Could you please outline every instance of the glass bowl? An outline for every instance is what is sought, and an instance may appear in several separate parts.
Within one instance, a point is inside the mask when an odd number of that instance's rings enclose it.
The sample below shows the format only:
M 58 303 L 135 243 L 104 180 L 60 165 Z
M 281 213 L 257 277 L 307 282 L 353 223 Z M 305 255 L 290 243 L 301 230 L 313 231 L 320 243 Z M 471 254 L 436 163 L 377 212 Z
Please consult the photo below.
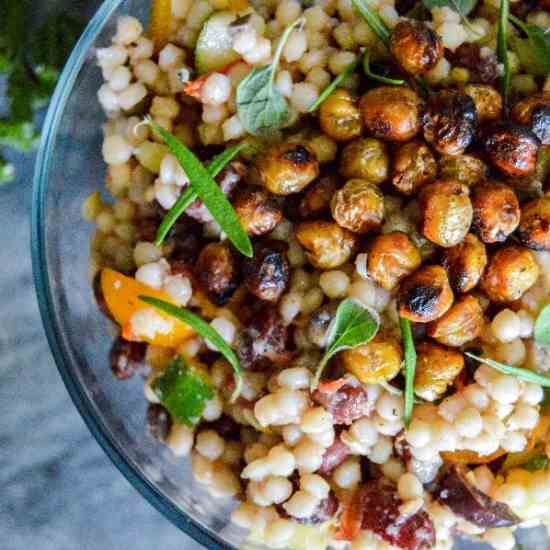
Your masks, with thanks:
M 59 81 L 46 118 L 35 173 L 32 221 L 32 250 L 34 275 L 40 309 L 47 337 L 62 378 L 77 408 L 94 436 L 121 472 L 140 493 L 167 518 L 198 542 L 210 548 L 237 548 L 242 541 L 243 532 L 229 523 L 230 508 L 235 504 L 209 496 L 194 480 L 188 461 L 175 458 L 167 448 L 145 436 L 144 425 L 147 403 L 143 394 L 143 382 L 138 377 L 124 382 L 117 381 L 111 374 L 108 364 L 108 353 L 113 337 L 112 327 L 99 310 L 95 302 L 88 275 L 90 238 L 93 228 L 81 218 L 81 203 L 91 192 L 102 190 L 105 168 L 101 153 L 103 114 L 96 97 L 102 73 L 95 63 L 95 48 L 108 44 L 120 15 L 131 14 L 146 22 L 148 16 L 148 0 L 106 0 L 90 22 L 71 55 Z M 526 548 L 549 548 L 548 539 L 539 531 Z M 457 546 L 463 549 L 481 548 L 482 545 L 462 541 Z

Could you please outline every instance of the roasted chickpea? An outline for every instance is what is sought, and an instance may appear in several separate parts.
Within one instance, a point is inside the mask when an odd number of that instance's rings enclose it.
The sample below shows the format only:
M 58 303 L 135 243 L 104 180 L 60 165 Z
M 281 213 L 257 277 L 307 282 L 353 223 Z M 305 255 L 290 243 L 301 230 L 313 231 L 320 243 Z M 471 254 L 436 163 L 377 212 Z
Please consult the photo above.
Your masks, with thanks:
M 464 153 L 465 149 L 473 142 L 477 125 L 477 117 L 475 104 L 471 97 L 450 90 L 446 90 L 433 95 L 428 99 L 427 108 L 422 121 L 424 137 L 439 153 L 447 155 L 458 155 Z
M 196 276 L 199 282 L 212 300 L 219 305 L 223 305 L 227 303 L 239 284 L 239 272 L 236 260 L 232 251 L 226 243 L 210 243 L 203 248 L 199 256 L 195 269 Z
M 286 256 L 286 251 L 287 245 L 281 241 L 265 241 L 254 245 L 254 256 L 251 258 L 246 258 L 243 263 L 243 268 L 244 282 L 249 292 L 261 300 L 269 302 L 277 302 L 280 297 L 288 285 L 290 273 L 289 266 Z
M 450 283 L 453 290 L 458 293 L 464 293 L 469 291 L 477 285 L 487 264 L 487 255 L 485 246 L 474 234 L 469 233 L 460 244 L 445 250 L 442 259 L 442 265 L 447 272 Z
M 540 143 L 535 134 L 530 130 L 521 126 L 507 124 L 493 127 L 488 132 L 484 138 L 483 142 L 485 150 L 492 165 L 499 169 L 504 175 L 513 177 L 520 176 L 527 176 L 531 174 L 535 171 L 537 156 Z
M 469 187 L 457 181 L 447 180 L 434 183 L 423 187 L 420 196 L 420 209 L 422 216 L 422 231 L 425 237 L 436 244 L 446 248 L 454 246 L 463 240 L 469 230 L 472 220 L 473 210 L 469 195 Z
M 319 119 L 321 128 L 325 134 L 337 141 L 347 141 L 361 135 L 363 125 L 360 111 L 357 104 L 357 98 L 353 97 L 348 90 L 340 88 L 334 91 L 321 105 L 319 111 Z
M 260 181 L 269 191 L 277 195 L 287 195 L 300 192 L 312 182 L 319 175 L 319 164 L 312 151 L 306 146 L 294 143 L 286 143 L 271 147 L 268 151 L 257 160 L 256 165 Z
M 523 205 L 521 212 L 521 219 L 517 234 L 522 244 L 531 249 L 536 250 L 550 250 L 550 198 L 546 197 L 535 199 Z
M 494 181 L 489 181 L 476 186 L 473 190 L 471 199 L 474 210 L 473 223 L 472 227 L 475 233 L 486 243 L 504 242 L 509 235 L 517 228 L 520 220 L 520 212 L 518 200 L 514 192 L 508 185 Z
M 373 384 L 390 380 L 396 376 L 400 371 L 402 359 L 402 354 L 401 347 L 398 341 L 392 336 L 383 332 L 379 332 L 370 342 L 342 352 L 339 357 L 340 364 L 344 369 L 352 374 L 363 384 Z
M 440 177 L 443 179 L 454 179 L 469 186 L 473 186 L 486 178 L 488 172 L 487 167 L 483 161 L 476 157 L 469 155 L 464 155 L 448 156 L 444 155 L 439 160 L 439 165 Z
M 360 108 L 366 128 L 373 136 L 390 141 L 407 141 L 411 139 L 419 132 L 421 124 L 421 115 L 422 102 L 418 95 L 411 89 L 403 86 L 382 86 L 369 91 L 361 98 Z
M 401 316 L 414 322 L 425 323 L 436 320 L 447 312 L 452 305 L 454 297 L 445 270 L 440 266 L 434 265 L 423 267 L 408 277 L 402 282 L 398 295 L 398 308 Z
M 414 385 L 416 394 L 423 399 L 433 401 L 442 396 L 460 373 L 465 365 L 463 354 L 455 350 L 428 341 L 424 341 L 416 344 L 417 361 Z
M 273 199 L 271 199 L 267 193 L 259 188 L 252 190 L 244 190 L 238 194 L 233 202 L 233 206 L 245 231 L 250 235 L 259 236 L 271 232 L 282 219 L 282 213 L 280 209 Z
M 347 178 L 360 178 L 365 179 L 375 184 L 381 183 L 388 178 L 389 160 L 385 144 L 379 140 L 371 138 L 359 138 L 346 145 L 342 151 L 339 169 L 340 174 Z
M 383 220 L 384 214 L 384 199 L 383 194 L 376 185 L 374 185 L 365 180 L 359 179 L 351 179 L 340 189 L 333 196 L 331 202 L 331 207 L 332 215 L 335 220 L 340 226 L 353 232 L 363 234 L 380 226 Z
M 418 249 L 409 236 L 404 233 L 397 231 L 375 237 L 372 243 L 367 256 L 367 271 L 370 277 L 379 285 L 388 290 L 392 290 L 402 279 L 415 271 L 421 264 L 422 259 Z
M 436 65 L 439 60 L 443 55 L 443 45 L 441 39 L 438 34 L 427 26 L 424 22 L 415 20 L 406 20 L 398 23 L 393 30 L 390 40 L 390 50 L 393 55 L 401 67 L 410 74 L 417 75 L 427 72 Z
M 331 175 L 327 175 L 320 178 L 308 187 L 299 205 L 299 215 L 303 218 L 319 217 L 322 214 L 330 209 L 330 201 L 337 189 L 337 178 Z
M 400 146 L 394 158 L 392 183 L 400 192 L 406 195 L 414 194 L 424 185 L 433 181 L 437 174 L 437 165 L 432 152 L 425 144 L 417 141 L 413 141 Z
M 483 328 L 484 324 L 483 311 L 477 298 L 471 295 L 465 295 L 458 298 L 446 314 L 427 325 L 427 334 L 442 344 L 453 347 L 459 347 L 473 340 L 479 336 Z
M 543 145 L 550 145 L 550 92 L 545 92 L 536 94 L 517 103 L 512 110 L 512 119 L 517 123 L 531 128 L 534 133 Z
M 480 287 L 487 295 L 491 301 L 500 303 L 511 302 L 518 299 L 537 282 L 539 274 L 539 267 L 532 252 L 526 248 L 519 246 L 508 246 L 497 251 L 490 260 L 480 282 Z
M 300 223 L 296 230 L 296 236 L 299 242 L 307 251 L 306 255 L 310 263 L 314 266 L 321 269 L 331 269 L 340 266 L 349 260 L 357 245 L 357 236 L 350 231 L 341 227 L 336 222 L 322 221 L 313 221 Z
M 467 84 L 464 89 L 465 94 L 469 96 L 473 99 L 476 109 L 479 123 L 483 123 L 499 119 L 502 113 L 503 103 L 500 93 L 493 86 L 482 84 Z

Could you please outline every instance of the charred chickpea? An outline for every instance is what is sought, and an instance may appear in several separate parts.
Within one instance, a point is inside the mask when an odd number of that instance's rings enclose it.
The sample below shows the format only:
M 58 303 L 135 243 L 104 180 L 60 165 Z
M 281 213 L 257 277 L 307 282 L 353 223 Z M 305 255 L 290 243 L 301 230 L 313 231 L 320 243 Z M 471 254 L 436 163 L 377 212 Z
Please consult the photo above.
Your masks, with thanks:
M 282 218 L 282 212 L 273 199 L 263 190 L 256 188 L 252 190 L 245 190 L 239 193 L 233 202 L 233 206 L 245 231 L 250 235 L 257 236 L 263 235 L 272 231 Z
M 341 227 L 336 222 L 322 221 L 313 221 L 300 223 L 296 230 L 296 236 L 299 242 L 306 250 L 306 255 L 310 263 L 314 266 L 321 269 L 331 269 L 339 266 L 348 261 L 355 250 L 357 246 L 357 241 L 358 237 L 350 231 Z
M 476 338 L 480 335 L 484 325 L 483 311 L 477 298 L 471 295 L 463 295 L 457 299 L 447 313 L 438 319 L 428 324 L 427 329 L 427 334 L 435 340 L 444 345 L 452 347 L 459 347 Z
M 400 192 L 406 195 L 410 195 L 414 194 L 424 185 L 433 181 L 437 174 L 437 165 L 433 153 L 425 144 L 418 141 L 412 141 L 399 147 L 394 157 L 392 183 Z
M 261 300 L 274 303 L 278 301 L 281 296 L 288 286 L 290 271 L 286 253 L 287 245 L 281 241 L 276 241 L 272 240 L 254 244 L 254 257 L 244 259 L 243 268 L 244 283 L 251 294 Z
M 543 145 L 550 145 L 550 92 L 545 92 L 536 94 L 517 103 L 512 110 L 511 116 L 515 123 L 525 126 L 530 127 L 533 132 Z
M 454 246 L 461 242 L 468 232 L 472 221 L 473 210 L 469 195 L 469 187 L 457 181 L 447 180 L 434 183 L 423 187 L 420 196 L 420 209 L 422 216 L 422 231 L 425 237 L 436 244 L 445 248 Z
M 491 301 L 501 303 L 511 302 L 518 299 L 537 282 L 539 274 L 539 267 L 532 252 L 526 248 L 519 246 L 508 246 L 499 250 L 490 258 L 489 263 L 480 281 L 480 287 L 486 294 Z
M 334 220 L 342 227 L 356 233 L 363 234 L 371 230 L 376 229 L 382 224 L 384 213 L 384 200 L 383 195 L 377 186 L 361 179 L 351 179 L 340 189 L 333 196 L 331 202 L 331 209 Z
M 464 153 L 465 149 L 473 142 L 477 125 L 477 117 L 475 104 L 471 97 L 450 90 L 446 90 L 433 95 L 428 99 L 426 112 L 423 117 L 423 131 L 426 141 L 432 145 L 437 152 L 446 155 L 458 155 Z
M 379 184 L 388 178 L 389 164 L 389 159 L 385 145 L 382 141 L 372 138 L 358 138 L 345 146 L 342 152 L 340 161 L 339 170 L 340 174 L 347 178 L 358 178 L 365 179 L 374 184 Z
M 483 161 L 476 157 L 471 155 L 460 155 L 452 156 L 444 155 L 439 160 L 439 171 L 441 179 L 454 179 L 471 187 L 486 178 L 488 172 L 487 167 Z
M 401 284 L 398 294 L 398 309 L 401 316 L 414 322 L 425 323 L 435 320 L 444 315 L 451 307 L 454 297 L 445 270 L 440 266 L 434 265 L 423 267 L 405 279 Z
M 433 68 L 443 55 L 443 45 L 441 39 L 437 33 L 431 29 L 423 21 L 410 20 L 406 20 L 398 23 L 393 30 L 390 40 L 390 51 L 404 71 L 410 74 L 415 75 L 423 74 Z
M 389 141 L 407 141 L 411 139 L 419 132 L 421 125 L 421 116 L 422 102 L 418 95 L 411 89 L 403 86 L 382 86 L 369 91 L 361 98 L 360 108 L 366 128 L 375 137 Z
M 483 140 L 483 144 L 490 163 L 506 176 L 514 177 L 531 175 L 535 170 L 538 151 L 540 144 L 539 140 L 533 132 L 527 128 L 516 125 L 507 124 L 493 127 L 488 131 Z
M 383 332 L 379 332 L 370 342 L 342 352 L 339 357 L 340 366 L 345 370 L 355 376 L 361 383 L 366 384 L 377 383 L 390 380 L 400 372 L 402 360 L 402 354 L 401 347 L 396 338 Z
M 473 190 L 471 198 L 474 210 L 473 229 L 485 243 L 491 243 L 504 242 L 509 235 L 517 228 L 520 220 L 520 213 L 519 202 L 512 188 L 505 184 L 494 181 L 489 181 L 476 186 Z
M 336 89 L 321 105 L 319 111 L 319 120 L 321 128 L 325 134 L 337 141 L 347 141 L 352 139 L 361 135 L 363 124 L 360 111 L 358 107 L 358 100 L 348 90 L 342 89 Z
M 416 344 L 417 361 L 414 385 L 416 394 L 423 399 L 429 401 L 433 401 L 442 396 L 460 373 L 465 365 L 463 354 L 457 351 L 435 343 L 424 341 Z
M 550 198 L 546 197 L 536 199 L 532 200 L 523 205 L 521 212 L 521 218 L 517 234 L 519 239 L 524 246 L 534 250 L 550 250 Z
M 369 276 L 379 285 L 387 290 L 391 290 L 398 285 L 401 280 L 412 273 L 420 267 L 422 259 L 418 249 L 409 236 L 404 233 L 398 231 L 381 235 L 374 238 L 367 256 L 367 271 Z
M 335 176 L 331 175 L 327 175 L 320 178 L 309 186 L 300 202 L 298 209 L 299 215 L 303 218 L 319 217 L 322 214 L 330 209 L 330 204 L 331 198 L 337 190 L 337 180 Z
M 313 152 L 306 146 L 294 143 L 286 143 L 271 147 L 266 153 L 257 160 L 256 165 L 260 181 L 269 191 L 276 195 L 287 195 L 300 192 L 312 182 L 319 175 L 319 164 Z
M 227 303 L 237 288 L 239 283 L 239 271 L 237 263 L 233 253 L 227 244 L 223 243 L 210 243 L 203 248 L 200 254 L 195 267 L 195 273 L 198 280 L 205 291 L 214 302 L 218 305 L 223 305 Z
M 484 84 L 467 84 L 464 88 L 464 93 L 473 99 L 476 108 L 478 120 L 479 123 L 482 123 L 497 120 L 501 117 L 503 105 L 502 98 L 499 92 L 492 86 Z
M 458 293 L 464 293 L 473 289 L 478 283 L 487 264 L 487 255 L 485 245 L 474 234 L 469 233 L 461 243 L 444 251 L 442 261 L 442 265 L 447 272 L 450 283 L 453 290 Z

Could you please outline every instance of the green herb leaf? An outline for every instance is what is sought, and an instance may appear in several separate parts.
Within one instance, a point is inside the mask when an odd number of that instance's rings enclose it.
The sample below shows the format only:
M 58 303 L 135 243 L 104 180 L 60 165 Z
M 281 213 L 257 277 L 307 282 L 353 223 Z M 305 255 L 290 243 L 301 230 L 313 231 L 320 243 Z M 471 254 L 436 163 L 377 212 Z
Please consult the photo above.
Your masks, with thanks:
M 504 364 L 488 358 L 483 358 L 465 351 L 465 355 L 500 372 L 517 378 L 522 380 L 540 385 L 544 387 L 550 387 L 550 377 L 545 375 L 539 374 L 527 369 L 514 367 Z
M 534 337 L 535 341 L 545 345 L 550 345 L 550 304 L 544 307 L 540 312 L 535 322 L 534 329 Z
M 168 212 L 163 219 L 157 231 L 155 239 L 155 245 L 160 246 L 171 229 L 178 219 L 192 202 L 196 200 L 198 196 L 193 187 L 191 186 L 184 190 L 172 208 Z M 206 167 L 212 178 L 215 178 L 223 169 L 246 145 L 244 142 L 229 147 L 213 159 Z
M 385 23 L 378 14 L 371 8 L 366 0 L 352 0 L 352 3 L 367 23 L 375 35 L 389 48 L 389 45 L 391 32 Z
M 14 165 L 8 162 L 2 157 L 0 155 L 0 184 L 8 183 L 14 180 L 15 174 L 15 170 Z
M 477 0 L 423 0 L 424 6 L 431 10 L 432 9 L 438 7 L 447 7 L 453 10 L 463 17 L 467 16 L 474 8 L 477 3 Z
M 363 57 L 363 70 L 367 77 L 373 80 L 380 82 L 384 84 L 393 85 L 404 85 L 405 81 L 401 79 L 393 79 L 378 75 L 377 75 L 370 70 L 370 51 L 366 50 Z
M 332 356 L 341 351 L 346 349 L 350 349 L 369 342 L 375 336 L 379 329 L 380 321 L 377 313 L 367 308 L 357 301 L 349 298 L 340 302 L 336 312 L 330 332 L 327 338 L 328 344 L 324 355 L 316 371 L 312 385 L 312 389 L 316 388 L 322 375 L 324 368 Z
M 230 347 L 214 328 L 198 316 L 188 310 L 181 308 L 157 298 L 142 295 L 138 298 L 144 302 L 185 323 L 192 328 L 218 350 L 230 364 L 234 370 L 235 386 L 231 401 L 235 401 L 241 393 L 242 387 L 242 377 L 240 364 L 238 358 Z
M 525 33 L 530 47 L 530 56 L 534 58 L 535 63 L 537 66 L 537 73 L 542 71 L 542 75 L 546 75 L 550 73 L 550 29 L 545 30 L 538 26 L 525 23 L 520 19 L 510 13 L 509 19 Z M 532 65 L 528 65 L 530 69 Z
M 507 110 L 511 79 L 511 75 L 508 56 L 508 48 L 507 43 L 509 8 L 509 0 L 501 0 L 498 24 L 497 29 L 497 52 L 498 58 L 503 67 L 503 73 L 500 79 L 500 83 L 501 93 L 505 107 Z
M 400 317 L 400 327 L 402 338 L 404 353 L 405 385 L 404 406 L 404 422 L 407 427 L 412 418 L 415 397 L 414 394 L 414 383 L 417 357 L 411 323 L 408 319 Z
M 170 133 L 149 118 L 148 122 L 157 134 L 161 136 L 186 173 L 190 181 L 190 187 L 194 190 L 235 247 L 244 255 L 248 257 L 253 257 L 253 249 L 249 237 L 244 230 L 236 213 L 228 200 L 208 170 L 188 148 Z
M 179 355 L 168 366 L 162 375 L 156 378 L 152 384 L 152 389 L 161 402 L 174 418 L 190 427 L 194 426 L 199 422 L 207 401 L 214 397 L 214 392 L 201 374 L 195 367 L 187 365 Z
M 316 110 L 333 92 L 347 77 L 351 75 L 357 66 L 358 66 L 359 60 L 357 60 L 349 65 L 344 71 L 334 78 L 334 79 L 321 93 L 318 97 L 308 109 L 308 112 L 312 112 Z
M 236 102 L 239 118 L 245 129 L 253 135 L 265 134 L 282 127 L 288 119 L 289 113 L 286 100 L 274 86 L 275 71 L 278 67 L 283 48 L 290 34 L 295 27 L 303 23 L 305 19 L 301 18 L 287 26 L 280 39 L 271 64 L 260 68 L 254 68 L 239 84 L 236 91 Z
M 521 466 L 523 468 L 527 470 L 532 472 L 540 470 L 546 470 L 550 461 L 545 454 L 541 453 L 540 455 L 535 456 L 531 458 Z

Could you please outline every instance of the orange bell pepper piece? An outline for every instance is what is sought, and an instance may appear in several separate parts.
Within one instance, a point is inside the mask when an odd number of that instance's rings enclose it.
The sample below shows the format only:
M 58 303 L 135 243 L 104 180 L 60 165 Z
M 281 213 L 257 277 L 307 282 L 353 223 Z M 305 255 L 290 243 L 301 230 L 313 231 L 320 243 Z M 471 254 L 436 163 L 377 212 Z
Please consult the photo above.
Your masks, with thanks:
M 145 295 L 174 303 L 170 296 L 163 292 L 151 288 L 131 278 L 111 269 L 103 269 L 101 273 L 101 288 L 108 308 L 114 319 L 122 327 L 122 337 L 131 341 L 143 341 L 156 345 L 166 347 L 176 347 L 194 335 L 193 329 L 186 324 L 140 301 L 138 296 Z M 132 318 L 139 310 L 152 310 L 158 315 L 170 321 L 173 325 L 172 330 L 166 334 L 157 333 L 153 338 L 143 335 L 134 335 L 132 328 Z

